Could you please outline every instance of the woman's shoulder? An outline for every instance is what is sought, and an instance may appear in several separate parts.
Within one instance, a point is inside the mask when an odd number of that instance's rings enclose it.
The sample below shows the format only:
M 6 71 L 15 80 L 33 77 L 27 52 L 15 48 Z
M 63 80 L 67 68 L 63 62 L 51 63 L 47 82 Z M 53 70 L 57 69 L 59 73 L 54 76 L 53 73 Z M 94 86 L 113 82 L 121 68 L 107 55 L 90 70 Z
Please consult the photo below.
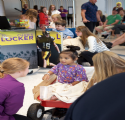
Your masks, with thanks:
M 3 90 L 4 88 L 7 89 L 9 91 L 10 91 L 17 88 L 24 87 L 24 85 L 25 84 L 21 83 L 14 78 L 10 75 L 5 75 L 4 77 L 0 79 L 0 85 L 1 83 Z
M 95 40 L 97 39 L 93 36 L 90 36 L 86 39 L 91 40 Z

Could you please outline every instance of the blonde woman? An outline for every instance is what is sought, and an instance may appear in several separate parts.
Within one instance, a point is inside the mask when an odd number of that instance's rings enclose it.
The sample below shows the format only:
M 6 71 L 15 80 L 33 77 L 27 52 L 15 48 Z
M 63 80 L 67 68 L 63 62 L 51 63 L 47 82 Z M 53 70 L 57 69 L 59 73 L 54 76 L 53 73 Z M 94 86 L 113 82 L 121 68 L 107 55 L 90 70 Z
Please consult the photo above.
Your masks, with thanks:
M 109 50 L 106 46 L 98 37 L 91 32 L 90 31 L 86 26 L 80 26 L 76 28 L 76 32 L 77 36 L 79 36 L 81 39 L 83 45 L 85 49 L 85 51 L 81 52 L 80 56 L 78 60 L 78 63 L 81 64 L 83 63 L 81 62 L 89 62 L 92 67 L 93 65 L 92 57 L 96 54 L 100 52 L 106 51 L 110 51 Z
M 8 58 L 10 59 L 6 59 L 0 66 L 0 119 L 3 120 L 30 120 L 30 119 L 24 116 L 18 115 L 16 114 L 19 109 L 23 106 L 23 102 L 25 91 L 24 84 L 16 80 L 17 78 L 26 76 L 28 72 L 29 64 L 30 63 L 25 60 L 20 58 Z
M 55 22 L 58 21 L 62 20 L 62 18 L 60 14 L 55 14 L 51 16 L 52 20 L 52 22 L 50 24 L 49 28 L 55 28 Z
M 95 72 L 95 78 L 96 82 L 99 82 L 103 80 L 107 79 L 107 78 L 119 73 L 125 72 L 125 60 L 121 58 L 121 57 L 114 53 L 110 51 L 104 51 L 95 55 L 94 56 L 92 59 L 94 64 Z

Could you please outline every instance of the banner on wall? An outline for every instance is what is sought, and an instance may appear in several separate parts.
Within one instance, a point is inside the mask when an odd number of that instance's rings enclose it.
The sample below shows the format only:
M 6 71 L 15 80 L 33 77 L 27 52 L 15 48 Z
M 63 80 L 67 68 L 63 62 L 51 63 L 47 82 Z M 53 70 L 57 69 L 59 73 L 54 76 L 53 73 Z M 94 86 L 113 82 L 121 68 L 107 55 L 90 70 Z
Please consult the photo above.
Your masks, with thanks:
M 61 32 L 46 31 L 44 32 L 41 30 L 36 30 L 36 35 L 38 55 L 38 66 L 46 68 L 47 67 L 51 67 L 59 63 L 59 53 L 61 52 L 62 48 L 63 33 Z
M 0 62 L 2 62 L 6 59 L 14 57 L 17 57 L 25 59 L 30 62 L 30 68 L 36 68 L 38 67 L 37 56 L 37 50 L 36 41 L 35 30 L 19 30 L 15 31 L 0 31 Z

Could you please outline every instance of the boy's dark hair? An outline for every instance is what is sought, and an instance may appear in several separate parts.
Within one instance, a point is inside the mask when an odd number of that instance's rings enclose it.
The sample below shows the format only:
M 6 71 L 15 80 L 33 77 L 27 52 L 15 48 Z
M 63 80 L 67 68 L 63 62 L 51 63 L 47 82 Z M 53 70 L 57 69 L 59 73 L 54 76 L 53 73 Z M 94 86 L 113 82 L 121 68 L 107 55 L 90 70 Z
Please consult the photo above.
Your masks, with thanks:
M 68 46 L 66 47 L 70 49 L 66 50 L 65 50 L 60 53 L 60 54 L 64 53 L 65 54 L 69 54 L 69 55 L 74 61 L 77 57 L 78 59 L 78 54 L 76 50 L 80 50 L 80 47 L 76 46 L 74 46 L 70 45 L 72 46 Z
M 60 8 L 63 8 L 63 6 L 60 6 Z
M 55 24 L 56 25 L 66 26 L 66 21 L 64 20 L 58 20 L 60 21 L 56 21 Z

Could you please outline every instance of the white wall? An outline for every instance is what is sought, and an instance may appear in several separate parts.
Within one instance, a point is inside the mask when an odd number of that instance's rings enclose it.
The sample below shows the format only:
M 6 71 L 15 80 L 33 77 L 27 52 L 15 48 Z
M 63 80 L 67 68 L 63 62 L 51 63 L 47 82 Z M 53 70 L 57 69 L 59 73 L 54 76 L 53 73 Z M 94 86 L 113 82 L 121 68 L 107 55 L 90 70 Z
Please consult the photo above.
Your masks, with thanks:
M 86 2 L 88 2 L 88 0 L 75 0 L 76 14 L 76 27 L 79 26 L 84 25 L 82 21 L 81 12 L 81 5 L 85 3 Z
M 97 0 L 96 6 L 97 5 L 98 6 L 98 10 L 101 10 L 104 15 L 106 14 L 105 4 L 105 0 Z
M 5 11 L 4 4 L 3 0 L 0 0 L 0 16 L 5 16 Z
M 3 0 L 4 2 L 5 7 L 5 11 L 7 18 L 10 18 L 8 19 L 13 20 L 19 18 L 19 17 L 22 13 L 15 10 L 14 8 L 17 8 L 21 10 L 21 1 L 19 0 Z

